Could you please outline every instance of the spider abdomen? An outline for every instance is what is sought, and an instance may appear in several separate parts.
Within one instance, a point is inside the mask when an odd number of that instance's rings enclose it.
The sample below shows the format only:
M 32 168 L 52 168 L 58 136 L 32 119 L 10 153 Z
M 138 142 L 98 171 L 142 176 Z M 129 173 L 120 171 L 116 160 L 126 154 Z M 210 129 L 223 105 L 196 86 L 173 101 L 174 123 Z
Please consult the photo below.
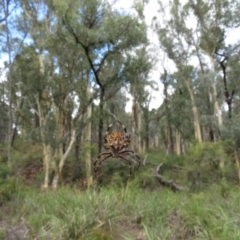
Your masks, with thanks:
M 109 135 L 107 139 L 108 145 L 112 148 L 113 148 L 118 151 L 123 149 L 126 145 L 124 136 L 119 132 L 113 132 L 113 133 Z

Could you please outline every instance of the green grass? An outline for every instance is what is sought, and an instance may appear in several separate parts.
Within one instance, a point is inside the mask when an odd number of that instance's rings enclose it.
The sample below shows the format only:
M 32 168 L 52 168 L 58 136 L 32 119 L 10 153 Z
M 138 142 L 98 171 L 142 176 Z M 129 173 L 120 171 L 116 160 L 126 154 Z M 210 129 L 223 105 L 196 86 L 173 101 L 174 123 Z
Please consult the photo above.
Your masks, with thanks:
M 12 236 L 19 239 L 84 240 L 134 240 L 138 239 L 145 240 L 213 240 L 240 239 L 240 186 L 236 184 L 235 167 L 232 163 L 227 166 L 225 174 L 219 174 L 219 168 L 212 169 L 210 154 L 207 155 L 206 159 L 200 156 L 201 164 L 197 164 L 192 160 L 199 156 L 197 151 L 187 156 L 165 155 L 156 151 L 148 152 L 148 158 L 145 166 L 139 169 L 135 168 L 131 179 L 127 183 L 128 166 L 122 165 L 116 160 L 108 160 L 102 167 L 102 185 L 94 189 L 82 191 L 74 187 L 67 186 L 61 187 L 55 191 L 40 191 L 41 182 L 36 174 L 35 182 L 29 183 L 27 187 L 22 185 L 16 177 L 8 178 L 9 170 L 4 165 L 0 166 L 2 181 L 0 187 L 0 200 L 2 199 L 0 209 L 0 239 L 8 239 Z M 163 162 L 160 172 L 166 179 L 170 179 L 186 187 L 184 191 L 174 192 L 168 188 L 160 185 L 156 178 L 152 175 L 152 171 Z M 15 172 L 19 172 L 18 165 L 23 169 L 40 159 L 38 149 L 32 148 L 31 154 L 26 151 L 26 155 L 21 155 L 24 161 L 15 166 Z M 72 164 L 67 164 L 65 169 L 68 175 L 73 172 Z M 18 156 L 18 148 L 16 148 L 16 155 L 14 159 Z
M 27 190 L 25 197 L 18 207 L 18 211 L 14 211 L 15 225 L 22 218 L 29 231 L 27 239 L 63 239 L 106 240 L 119 239 L 133 240 L 137 238 L 152 240 L 173 239 L 215 239 L 223 240 L 228 239 L 240 239 L 240 192 L 238 186 L 233 186 L 229 188 L 227 197 L 222 197 L 221 192 L 221 186 L 215 185 L 207 191 L 198 193 L 191 193 L 185 192 L 175 193 L 167 189 L 163 189 L 150 191 L 146 189 L 142 189 L 129 185 L 129 186 L 116 188 L 110 187 L 106 187 L 85 191 L 81 191 L 65 187 L 61 188 L 56 191 L 51 191 L 43 192 L 35 190 Z

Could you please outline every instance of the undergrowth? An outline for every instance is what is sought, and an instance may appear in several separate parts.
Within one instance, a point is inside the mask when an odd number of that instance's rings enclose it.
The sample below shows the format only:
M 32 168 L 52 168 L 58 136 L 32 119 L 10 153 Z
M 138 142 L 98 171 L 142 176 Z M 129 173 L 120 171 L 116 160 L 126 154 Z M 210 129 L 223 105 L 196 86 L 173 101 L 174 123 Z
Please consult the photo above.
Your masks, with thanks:
M 60 188 L 56 191 L 49 191 L 45 192 L 34 190 L 28 190 L 23 202 L 14 216 L 15 220 L 23 219 L 29 230 L 26 239 L 82 239 L 86 240 L 135 239 L 161 240 L 164 239 L 217 239 L 221 240 L 230 239 L 240 239 L 240 232 L 239 228 L 240 220 L 240 212 L 239 205 L 240 193 L 237 185 L 230 188 L 226 197 L 222 197 L 220 185 L 215 185 L 208 191 L 197 193 L 181 192 L 175 193 L 168 189 L 148 191 L 137 187 L 129 183 L 126 187 L 105 187 L 82 191 L 73 188 L 65 187 Z
M 138 239 L 145 240 L 198 240 L 203 239 L 224 240 L 228 239 L 235 240 L 240 239 L 240 195 L 239 186 L 233 177 L 227 177 L 234 174 L 234 165 L 222 149 L 218 150 L 219 145 L 206 146 L 192 146 L 187 156 L 165 155 L 159 152 L 149 152 L 144 166 L 139 169 L 134 168 L 132 179 L 127 180 L 128 168 L 116 159 L 107 161 L 102 167 L 101 183 L 97 187 L 87 190 L 79 190 L 77 183 L 60 187 L 55 191 L 42 191 L 34 186 L 41 186 L 38 182 L 24 188 L 15 177 L 7 178 L 12 172 L 2 164 L 0 171 L 2 179 L 0 189 L 0 196 L 3 196 L 0 217 L 0 239 L 11 239 L 13 235 L 15 239 L 98 240 L 134 240 Z M 185 187 L 182 191 L 174 192 L 165 186 L 161 185 L 152 173 L 162 163 L 159 173 L 167 179 L 175 182 Z M 36 152 L 32 151 L 30 157 L 24 157 L 27 167 Z M 221 160 L 225 160 L 224 171 L 218 167 Z

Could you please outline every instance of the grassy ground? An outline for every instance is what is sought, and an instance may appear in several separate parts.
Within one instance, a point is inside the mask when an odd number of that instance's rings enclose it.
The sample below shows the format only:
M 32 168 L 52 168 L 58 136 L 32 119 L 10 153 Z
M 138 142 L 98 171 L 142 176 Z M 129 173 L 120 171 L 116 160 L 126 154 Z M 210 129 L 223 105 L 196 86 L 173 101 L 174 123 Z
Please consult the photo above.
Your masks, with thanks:
M 212 162 L 217 162 L 222 156 L 227 159 L 223 153 L 218 155 L 208 151 L 195 148 L 195 152 L 191 153 L 186 156 L 166 156 L 158 152 L 149 152 L 146 165 L 139 170 L 134 168 L 134 176 L 127 182 L 122 180 L 128 175 L 128 167 L 120 164 L 118 160 L 108 160 L 102 167 L 102 173 L 101 186 L 87 190 L 79 190 L 79 184 L 60 187 L 57 191 L 40 191 L 43 175 L 40 168 L 41 164 L 41 152 L 34 147 L 32 152 L 28 151 L 24 154 L 23 150 L 14 152 L 16 160 L 14 164 L 15 169 L 10 170 L 4 164 L 0 164 L 0 239 L 17 239 L 76 240 L 192 240 L 236 240 L 240 240 L 240 190 L 235 167 L 231 160 L 226 161 L 226 167 L 224 172 L 218 169 Z M 169 188 L 160 184 L 152 174 L 153 170 L 163 161 L 160 173 L 164 178 L 169 179 L 185 187 L 183 191 L 174 192 Z M 66 166 L 67 172 L 66 176 L 71 179 L 72 167 L 72 160 L 70 159 Z M 12 178 L 8 178 L 11 172 L 15 173 Z
M 126 240 L 146 239 L 150 240 L 177 239 L 220 239 L 225 240 L 227 239 L 236 240 L 240 239 L 240 192 L 237 186 L 229 187 L 227 194 L 223 198 L 222 193 L 222 187 L 214 184 L 208 191 L 196 193 L 182 192 L 175 193 L 170 190 L 165 188 L 151 191 L 132 186 L 130 181 L 125 187 L 106 187 L 84 191 L 79 190 L 67 187 L 63 187 L 55 191 L 44 192 L 35 190 L 23 190 L 25 194 L 21 193 L 13 200 L 6 205 L 2 207 L 0 230 L 0 239 L 73 239 L 96 240 L 109 240 L 113 239 Z

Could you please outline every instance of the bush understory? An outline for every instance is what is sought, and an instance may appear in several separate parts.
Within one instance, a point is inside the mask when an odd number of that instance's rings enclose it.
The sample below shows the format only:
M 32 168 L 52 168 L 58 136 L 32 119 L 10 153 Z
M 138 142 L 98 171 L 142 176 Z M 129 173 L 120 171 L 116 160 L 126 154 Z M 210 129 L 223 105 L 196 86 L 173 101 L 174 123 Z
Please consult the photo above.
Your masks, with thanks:
M 161 240 L 165 239 L 174 240 L 195 240 L 203 239 L 236 240 L 240 239 L 240 191 L 235 167 L 232 160 L 225 153 L 222 148 L 217 151 L 215 146 L 198 146 L 192 147 L 186 156 L 166 155 L 156 151 L 149 152 L 145 165 L 139 169 L 134 168 L 132 179 L 126 180 L 128 173 L 128 166 L 120 164 L 118 160 L 108 160 L 102 167 L 102 174 L 98 185 L 88 190 L 78 187 L 82 179 L 73 183 L 62 185 L 56 190 L 41 191 L 40 187 L 43 173 L 38 171 L 30 174 L 27 172 L 28 181 L 16 174 L 16 169 L 8 169 L 2 161 L 0 165 L 1 180 L 0 185 L 0 239 L 21 239 L 104 240 Z M 166 179 L 175 182 L 184 187 L 181 191 L 175 191 L 159 182 L 151 173 L 162 163 L 159 173 Z M 34 154 L 25 158 L 24 165 L 27 170 L 32 164 Z M 217 168 L 221 159 L 225 161 L 224 170 Z M 72 163 L 66 163 L 70 172 Z
M 152 190 L 145 189 L 137 187 L 130 182 L 124 187 L 103 187 L 82 191 L 68 187 L 62 187 L 55 191 L 46 191 L 25 189 L 23 194 L 17 196 L 2 207 L 1 223 L 6 222 L 5 227 L 1 225 L 0 233 L 7 238 L 11 234 L 19 237 L 19 239 L 87 239 L 91 240 L 98 239 L 150 239 L 154 240 L 161 239 L 240 239 L 240 211 L 239 206 L 240 192 L 238 186 L 229 186 L 226 196 L 222 196 L 222 186 L 218 184 L 213 185 L 203 192 L 193 193 L 184 191 L 175 193 L 169 189 L 165 188 Z

